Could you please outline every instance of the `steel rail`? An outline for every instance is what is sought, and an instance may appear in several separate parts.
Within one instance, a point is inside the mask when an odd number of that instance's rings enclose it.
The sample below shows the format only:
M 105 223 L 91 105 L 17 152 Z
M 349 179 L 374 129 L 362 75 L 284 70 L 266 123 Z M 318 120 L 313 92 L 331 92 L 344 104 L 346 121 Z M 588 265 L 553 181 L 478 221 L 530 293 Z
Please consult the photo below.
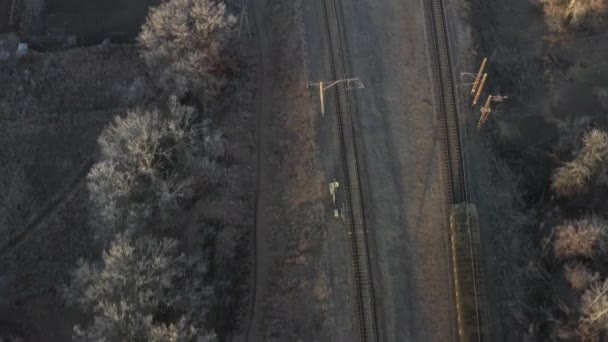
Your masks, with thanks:
M 469 202 L 469 195 L 465 170 L 464 156 L 462 150 L 463 145 L 455 91 L 446 20 L 443 0 L 425 0 L 427 25 L 430 31 L 432 66 L 434 85 L 439 107 L 443 146 L 443 173 L 446 178 L 446 195 L 449 200 L 450 209 L 459 204 Z M 462 310 L 457 310 L 455 319 L 459 322 L 466 321 L 472 323 L 466 327 L 469 331 L 458 331 L 459 340 L 467 340 L 471 338 L 481 342 L 485 328 L 481 315 L 483 310 L 482 289 L 476 287 L 484 279 L 480 279 L 479 264 L 479 246 L 474 244 L 474 240 L 471 235 L 471 231 L 467 229 L 461 234 L 467 234 L 468 248 L 452 252 L 452 263 L 456 265 L 459 259 L 469 258 L 471 263 L 470 270 L 459 271 L 468 273 L 472 277 L 471 288 L 459 289 L 471 292 L 473 312 L 466 312 L 467 317 L 460 317 Z M 455 298 L 454 306 L 460 306 L 464 305 Z M 465 284 L 454 284 L 457 289 Z M 456 237 L 450 236 L 451 241 Z M 456 273 L 453 279 L 455 281 Z
M 377 341 L 377 328 L 374 292 L 370 266 L 370 261 L 364 212 L 364 206 L 360 186 L 360 178 L 356 144 L 349 96 L 344 84 L 335 86 L 333 90 L 336 101 L 336 113 L 338 125 L 344 180 L 341 186 L 345 189 L 347 213 L 345 218 L 349 225 L 350 243 L 352 256 L 354 281 L 356 289 L 355 299 L 358 311 L 358 318 L 360 337 L 360 341 Z M 336 0 L 322 0 L 324 21 L 329 53 L 329 59 L 331 76 L 334 80 L 346 78 L 347 74 L 346 65 L 344 61 L 340 24 L 337 11 Z

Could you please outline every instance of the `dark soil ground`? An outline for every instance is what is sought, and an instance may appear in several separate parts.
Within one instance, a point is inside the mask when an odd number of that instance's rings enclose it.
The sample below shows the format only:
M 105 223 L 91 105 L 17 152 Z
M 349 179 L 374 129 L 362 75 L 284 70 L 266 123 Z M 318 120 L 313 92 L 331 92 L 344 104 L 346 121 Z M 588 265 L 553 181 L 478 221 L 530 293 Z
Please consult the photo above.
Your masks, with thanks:
M 62 30 L 67 33 L 77 35 L 80 44 L 88 45 L 100 43 L 105 38 L 112 38 L 116 41 L 133 41 L 139 32 L 141 26 L 145 20 L 148 7 L 158 4 L 160 0 L 107 0 L 103 1 L 95 0 L 47 0 L 45 4 L 42 21 L 46 32 L 54 30 Z
M 7 32 L 8 32 L 9 28 L 10 13 L 11 7 L 11 0 L 0 0 L 0 34 Z

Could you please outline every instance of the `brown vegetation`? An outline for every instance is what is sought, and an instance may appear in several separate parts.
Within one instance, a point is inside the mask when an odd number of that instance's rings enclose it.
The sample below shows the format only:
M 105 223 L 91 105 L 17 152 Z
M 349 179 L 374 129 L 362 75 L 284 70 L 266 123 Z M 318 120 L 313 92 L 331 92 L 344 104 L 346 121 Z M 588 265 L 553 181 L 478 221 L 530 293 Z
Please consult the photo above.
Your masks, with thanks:
M 607 226 L 605 222 L 595 217 L 574 221 L 569 221 L 555 229 L 555 240 L 553 244 L 555 255 L 562 260 L 574 257 L 582 257 L 591 258 L 601 248 L 605 242 L 607 230 Z
M 538 0 L 543 10 L 547 24 L 552 31 L 559 32 L 563 32 L 571 28 L 576 28 L 587 27 L 597 25 L 608 10 L 608 0 Z
M 582 334 L 589 340 L 596 339 L 601 331 L 608 329 L 608 279 L 594 284 L 581 296 L 581 315 L 582 313 L 580 329 Z
M 587 266 L 580 262 L 572 262 L 564 265 L 564 275 L 566 279 L 575 290 L 580 291 L 584 290 L 591 284 L 599 280 L 599 273 L 593 271 Z
M 572 197 L 584 191 L 592 182 L 592 181 L 604 171 L 608 160 L 608 133 L 594 129 L 585 134 L 583 141 L 583 147 L 574 160 L 566 163 L 554 171 L 552 178 L 551 188 L 559 195 L 565 197 Z

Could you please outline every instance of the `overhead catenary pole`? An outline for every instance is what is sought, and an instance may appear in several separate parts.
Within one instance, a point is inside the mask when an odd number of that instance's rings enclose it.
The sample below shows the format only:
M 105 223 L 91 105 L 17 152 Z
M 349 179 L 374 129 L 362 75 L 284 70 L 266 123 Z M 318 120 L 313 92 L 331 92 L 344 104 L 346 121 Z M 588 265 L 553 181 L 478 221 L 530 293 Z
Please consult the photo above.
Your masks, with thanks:
M 477 128 L 479 129 L 484 125 L 488 118 L 490 113 L 492 112 L 492 110 L 491 106 L 492 102 L 501 102 L 509 98 L 507 97 L 509 96 L 493 95 L 489 95 L 485 104 L 480 110 L 481 113 L 480 118 L 478 122 Z
M 476 94 L 477 90 L 478 87 L 482 77 L 483 73 L 487 63 L 487 58 L 484 58 L 482 62 L 481 66 L 478 72 L 474 83 L 473 84 L 470 96 L 472 97 L 472 96 Z
M 324 82 L 322 81 L 317 83 L 307 84 L 307 88 L 318 86 L 319 88 L 319 95 L 320 99 L 321 111 L 323 117 L 325 113 L 325 103 L 324 92 L 339 84 L 344 83 L 346 84 L 346 90 L 357 89 L 361 89 L 365 88 L 365 87 L 359 78 L 349 78 L 347 79 L 343 79 L 332 81 Z
M 481 114 L 477 127 L 478 127 L 478 130 L 484 124 L 487 119 L 488 116 L 491 111 L 491 103 L 493 96 L 489 95 L 485 104 L 480 110 Z
M 476 94 L 472 104 L 473 107 L 477 105 L 478 102 L 483 91 L 483 89 L 486 83 L 488 75 L 489 74 L 485 73 L 484 74 L 478 89 L 476 92 Z
M 324 92 L 323 81 L 319 82 L 319 89 L 320 97 L 321 111 L 323 117 L 325 112 L 324 96 Z

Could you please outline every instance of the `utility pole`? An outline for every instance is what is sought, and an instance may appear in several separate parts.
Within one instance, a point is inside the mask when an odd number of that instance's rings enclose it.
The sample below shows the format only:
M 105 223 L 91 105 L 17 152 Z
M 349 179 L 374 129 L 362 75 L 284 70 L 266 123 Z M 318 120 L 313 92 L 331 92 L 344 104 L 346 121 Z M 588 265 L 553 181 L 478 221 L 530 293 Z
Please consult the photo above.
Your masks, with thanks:
M 489 95 L 485 104 L 480 110 L 481 114 L 477 127 L 479 130 L 487 120 L 492 110 L 491 107 L 491 103 L 494 102 L 502 102 L 508 98 L 507 96 L 495 95 Z
M 479 85 L 483 75 L 487 62 L 487 58 L 484 58 L 482 62 L 481 66 L 477 74 L 475 81 L 474 81 L 470 95 L 470 97 L 471 97 L 475 96 Z
M 484 73 L 483 78 L 482 78 L 478 89 L 476 89 L 476 94 L 473 101 L 472 105 L 474 108 L 477 104 L 483 91 L 483 89 L 487 81 L 488 75 L 487 73 Z
M 319 88 L 319 96 L 321 108 L 321 113 L 323 117 L 325 113 L 325 99 L 324 92 L 339 84 L 346 84 L 346 90 L 357 89 L 364 89 L 365 87 L 359 78 L 349 78 L 347 79 L 343 79 L 331 81 L 323 82 L 323 81 L 316 83 L 307 84 L 307 88 L 318 86 Z

